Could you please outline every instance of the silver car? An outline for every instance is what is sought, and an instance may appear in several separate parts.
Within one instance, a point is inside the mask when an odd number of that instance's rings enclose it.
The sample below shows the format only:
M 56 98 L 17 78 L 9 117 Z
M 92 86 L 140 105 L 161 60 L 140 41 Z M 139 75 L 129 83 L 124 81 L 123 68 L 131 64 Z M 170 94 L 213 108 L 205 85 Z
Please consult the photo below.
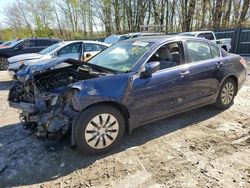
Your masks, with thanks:
M 10 75 L 15 76 L 15 73 L 21 68 L 23 64 L 27 65 L 35 63 L 41 61 L 48 60 L 52 58 L 70 58 L 78 60 L 83 60 L 92 56 L 96 55 L 96 54 L 110 46 L 110 44 L 94 41 L 66 41 L 64 42 L 58 43 L 51 46 L 37 53 L 31 53 L 14 56 L 10 58 L 8 58 L 9 67 L 8 68 Z

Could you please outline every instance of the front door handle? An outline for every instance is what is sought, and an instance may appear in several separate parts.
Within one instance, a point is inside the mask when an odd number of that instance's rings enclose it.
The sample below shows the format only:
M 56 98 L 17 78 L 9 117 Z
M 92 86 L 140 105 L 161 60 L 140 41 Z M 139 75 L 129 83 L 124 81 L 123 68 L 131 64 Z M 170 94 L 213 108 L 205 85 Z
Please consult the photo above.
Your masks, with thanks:
M 223 62 L 217 62 L 216 65 L 217 70 L 218 69 L 222 69 L 223 65 Z
M 188 71 L 184 71 L 180 73 L 180 77 L 182 78 L 191 73 L 189 72 L 191 71 L 186 70 Z

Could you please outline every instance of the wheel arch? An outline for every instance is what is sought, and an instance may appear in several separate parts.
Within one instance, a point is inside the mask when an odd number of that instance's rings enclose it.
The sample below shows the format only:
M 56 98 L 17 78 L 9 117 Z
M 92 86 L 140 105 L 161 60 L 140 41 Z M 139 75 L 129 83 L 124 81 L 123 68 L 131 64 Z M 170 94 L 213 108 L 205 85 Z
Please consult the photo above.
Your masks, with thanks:
M 121 103 L 114 101 L 100 101 L 102 102 L 97 102 L 87 106 L 82 110 L 79 113 L 74 119 L 72 123 L 71 132 L 71 145 L 74 146 L 75 146 L 76 143 L 75 138 L 75 133 L 74 135 L 76 124 L 79 118 L 81 113 L 82 113 L 86 110 L 94 106 L 99 106 L 106 105 L 111 106 L 115 108 L 120 111 L 121 115 L 124 117 L 125 123 L 125 131 L 130 133 L 132 129 L 129 121 L 130 115 L 129 111 L 125 105 Z

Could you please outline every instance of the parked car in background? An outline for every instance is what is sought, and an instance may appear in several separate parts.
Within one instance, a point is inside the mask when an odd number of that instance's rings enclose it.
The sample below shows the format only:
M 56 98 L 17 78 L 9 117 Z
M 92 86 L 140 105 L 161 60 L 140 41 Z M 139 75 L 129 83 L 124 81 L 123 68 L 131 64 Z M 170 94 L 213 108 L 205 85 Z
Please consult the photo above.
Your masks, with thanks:
M 165 33 L 155 32 L 152 33 L 148 32 L 136 32 L 134 33 L 130 33 L 128 34 L 130 38 L 146 37 L 155 36 L 165 35 L 163 34 Z
M 33 53 L 38 52 L 45 48 L 54 44 L 63 41 L 58 39 L 40 38 L 29 38 L 27 39 L 23 39 L 11 42 L 8 46 L 4 48 L 0 48 L 0 70 L 6 70 L 8 67 L 8 63 L 7 59 L 10 57 L 15 56 L 21 54 L 29 53 Z
M 16 39 L 16 40 L 9 41 L 3 42 L 5 43 L 0 44 L 0 48 L 6 48 L 10 45 L 12 44 L 10 43 L 13 43 L 19 40 L 20 39 Z
M 41 137 L 59 137 L 70 134 L 72 145 L 77 145 L 84 153 L 97 154 L 105 152 L 117 145 L 121 141 L 126 129 L 130 132 L 141 125 L 189 110 L 212 104 L 222 109 L 229 108 L 233 103 L 234 98 L 246 79 L 246 62 L 238 55 L 228 53 L 212 42 L 203 39 L 177 35 L 179 36 L 169 36 L 146 38 L 139 38 L 122 41 L 113 45 L 95 56 L 86 63 L 70 59 L 52 59 L 45 64 L 41 63 L 26 66 L 17 73 L 18 82 L 10 90 L 8 99 L 10 106 L 22 110 L 20 116 L 25 127 L 35 131 L 35 134 Z M 69 66 L 56 69 L 54 67 L 66 62 Z
M 41 51 L 37 53 L 31 53 L 19 55 L 12 57 L 7 60 L 9 65 L 8 70 L 11 75 L 15 77 L 15 74 L 19 69 L 22 65 L 27 65 L 36 63 L 40 61 L 46 60 L 57 57 L 58 58 L 70 58 L 78 60 L 84 60 L 93 56 L 110 46 L 110 45 L 105 43 L 94 41 L 64 41 L 66 42 L 61 42 L 48 47 Z
M 211 41 L 215 43 L 219 46 L 225 50 L 229 52 L 231 49 L 231 40 L 233 39 L 229 38 L 221 39 L 216 39 L 216 37 L 213 31 L 196 31 L 192 32 L 188 32 L 180 33 L 182 35 L 194 36 L 195 37 L 204 38 Z
M 117 43 L 117 42 L 129 39 L 131 37 L 127 34 L 122 34 L 124 35 L 113 35 L 109 36 L 106 38 L 104 40 L 105 43 L 112 44 Z
M 147 37 L 151 36 L 155 36 L 164 35 L 164 33 L 156 33 L 140 32 L 134 32 L 136 33 L 131 33 L 120 35 L 112 35 L 106 38 L 105 38 L 104 42 L 107 43 L 112 44 L 116 43 L 120 41 L 126 40 L 132 38 L 144 37 L 149 36 Z

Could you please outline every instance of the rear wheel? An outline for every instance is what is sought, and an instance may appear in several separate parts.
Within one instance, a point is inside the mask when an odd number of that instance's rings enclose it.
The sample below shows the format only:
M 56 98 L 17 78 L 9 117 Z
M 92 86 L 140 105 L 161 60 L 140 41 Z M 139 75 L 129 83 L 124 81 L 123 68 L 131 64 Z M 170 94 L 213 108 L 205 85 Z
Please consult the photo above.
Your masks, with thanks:
M 220 89 L 219 93 L 217 97 L 217 102 L 216 100 L 215 106 L 221 109 L 225 109 L 230 107 L 233 103 L 234 98 L 236 94 L 236 85 L 234 80 L 230 78 L 226 80 L 225 80 Z
M 116 146 L 121 140 L 124 134 L 125 128 L 125 122 L 123 117 L 121 113 L 117 109 L 110 106 L 94 106 L 82 112 L 78 120 L 76 125 L 76 129 L 75 133 L 76 143 L 79 149 L 83 152 L 89 154 L 100 154 L 106 152 Z
M 0 70 L 7 70 L 8 68 L 8 62 L 6 57 L 0 57 Z

